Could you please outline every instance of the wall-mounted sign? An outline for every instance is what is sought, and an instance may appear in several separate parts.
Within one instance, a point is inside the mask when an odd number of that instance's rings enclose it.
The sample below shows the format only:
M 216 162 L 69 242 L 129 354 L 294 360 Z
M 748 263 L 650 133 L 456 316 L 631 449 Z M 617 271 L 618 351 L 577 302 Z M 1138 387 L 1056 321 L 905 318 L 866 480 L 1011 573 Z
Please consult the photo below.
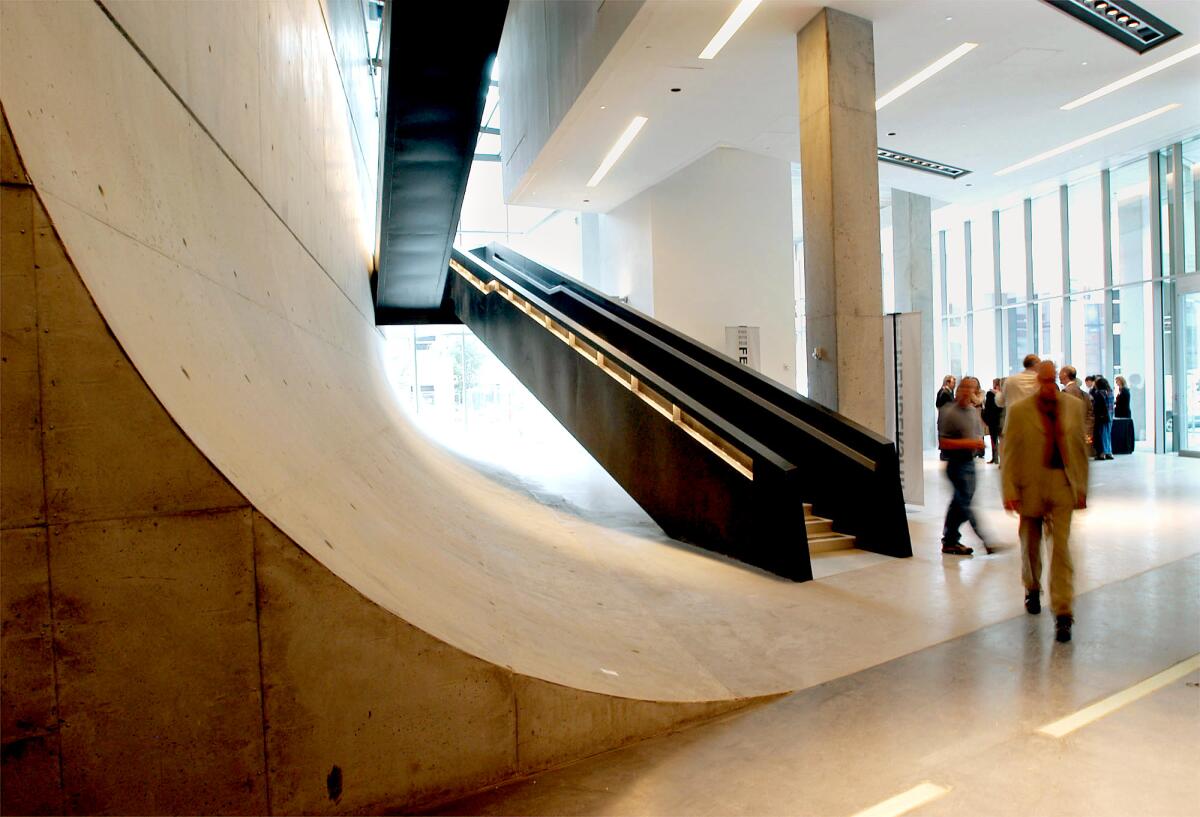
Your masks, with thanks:
M 896 443 L 900 466 L 900 473 L 904 499 L 908 504 L 923 505 L 923 463 L 922 402 L 924 391 L 922 381 L 922 352 L 921 313 L 895 313 L 885 316 L 885 354 L 886 434 Z
M 760 360 L 760 331 L 758 326 L 726 326 L 725 331 L 725 350 L 728 355 L 742 364 L 757 371 L 761 371 Z

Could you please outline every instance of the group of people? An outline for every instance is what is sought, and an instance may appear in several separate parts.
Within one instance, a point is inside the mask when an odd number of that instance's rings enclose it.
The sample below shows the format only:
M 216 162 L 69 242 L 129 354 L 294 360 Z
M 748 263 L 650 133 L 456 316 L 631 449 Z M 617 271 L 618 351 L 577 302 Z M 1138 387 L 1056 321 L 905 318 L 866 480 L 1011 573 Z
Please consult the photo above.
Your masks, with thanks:
M 962 543 L 961 526 L 969 523 L 989 554 L 1002 548 L 982 527 L 972 508 L 975 485 L 975 462 L 985 452 L 984 425 L 991 440 L 991 462 L 1000 465 L 1004 509 L 1018 515 L 1026 609 L 1031 615 L 1041 612 L 1043 532 L 1050 542 L 1050 604 L 1055 617 L 1057 641 L 1070 641 L 1073 622 L 1073 567 L 1068 542 L 1073 511 L 1086 508 L 1090 452 L 1099 460 L 1112 460 L 1111 431 L 1113 417 L 1129 417 L 1129 393 L 1123 377 L 1115 378 L 1120 391 L 1115 395 L 1104 376 L 1085 377 L 1086 391 L 1080 386 L 1075 368 L 1027 355 L 1023 371 L 993 383 L 992 389 L 983 395 L 977 377 L 945 378 L 937 395 L 939 448 L 953 492 L 942 531 L 942 553 L 953 555 L 971 555 L 974 549 Z
M 1124 377 L 1117 375 L 1115 391 L 1106 378 L 1100 374 L 1086 376 L 1081 387 L 1075 366 L 1063 366 L 1056 374 L 1063 391 L 1084 401 L 1086 407 L 1085 430 L 1086 441 L 1096 460 L 1113 460 L 1113 420 L 1125 419 L 1132 421 L 1130 389 Z M 1015 376 L 993 379 L 991 388 L 984 394 L 977 378 L 966 376 L 962 380 L 974 382 L 975 387 L 968 404 L 979 412 L 982 428 L 986 431 L 985 442 L 990 441 L 990 463 L 998 466 L 1005 419 L 1005 406 L 1036 391 L 1035 380 L 1029 376 L 1040 360 L 1036 355 L 1027 355 L 1024 361 L 1026 368 Z M 942 407 L 955 401 L 958 381 L 953 375 L 945 375 L 935 398 L 936 408 L 940 411 Z M 987 445 L 975 450 L 974 457 L 984 458 Z

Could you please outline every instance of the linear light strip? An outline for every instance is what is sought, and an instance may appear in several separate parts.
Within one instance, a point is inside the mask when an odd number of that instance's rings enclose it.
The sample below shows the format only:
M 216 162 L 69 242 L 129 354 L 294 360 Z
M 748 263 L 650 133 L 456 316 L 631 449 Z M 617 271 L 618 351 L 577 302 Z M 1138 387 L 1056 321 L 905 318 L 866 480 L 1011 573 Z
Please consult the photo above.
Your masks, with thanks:
M 857 812 L 853 817 L 898 817 L 943 796 L 949 792 L 949 788 L 929 782 L 924 782 L 915 787 L 866 809 Z
M 1036 730 L 1040 733 L 1060 738 L 1172 683 L 1200 669 L 1200 655 L 1195 655 L 1175 665 L 1120 692 L 1087 707 L 1071 715 L 1042 727 Z
M 884 107 L 952 64 L 978 46 L 978 43 L 964 42 L 959 46 L 896 87 L 891 91 L 876 100 L 876 111 Z
M 1003 176 L 1045 160 L 1062 154 L 1153 118 L 1169 111 L 1182 107 L 1181 103 L 1172 103 L 1083 137 L 1027 159 L 996 172 L 994 176 Z
M 710 60 L 714 58 L 760 4 L 762 0 L 742 0 L 722 26 L 699 55 L 699 59 Z
M 1143 79 L 1190 58 L 1200 54 L 1200 45 L 1195 45 L 1167 58 L 1142 69 L 1102 87 L 1097 90 L 1061 106 L 1060 110 L 1074 110 L 1106 95 Z
M 619 159 L 649 119 L 642 116 L 635 116 L 625 130 L 616 141 L 591 178 L 587 183 L 587 188 L 596 187 Z

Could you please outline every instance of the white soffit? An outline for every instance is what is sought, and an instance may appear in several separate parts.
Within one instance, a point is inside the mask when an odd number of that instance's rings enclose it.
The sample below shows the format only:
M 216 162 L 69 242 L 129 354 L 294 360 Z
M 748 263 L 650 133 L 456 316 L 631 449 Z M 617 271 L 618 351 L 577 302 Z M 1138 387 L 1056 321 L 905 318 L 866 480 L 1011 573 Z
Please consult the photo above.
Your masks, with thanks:
M 828 5 L 874 21 L 877 97 L 966 41 L 980 47 L 878 112 L 879 146 L 970 169 L 973 173 L 956 181 L 905 168 L 879 165 L 881 183 L 956 203 L 987 202 L 1041 182 L 1061 181 L 1200 131 L 1200 59 L 1187 60 L 1074 111 L 1061 111 L 1061 105 L 1200 42 L 1200 3 L 1177 0 L 1144 0 L 1141 5 L 1185 34 L 1141 56 L 1038 0 L 1008 0 L 1001 4 L 976 0 L 832 0 Z M 604 212 L 632 198 L 717 147 L 728 146 L 799 162 L 795 34 L 825 3 L 772 0 L 762 3 L 713 61 L 696 57 L 724 22 L 737 1 L 648 0 L 534 162 L 513 203 Z M 1171 102 L 1182 104 L 1179 109 L 1002 178 L 993 173 L 1029 157 Z M 598 188 L 585 187 L 613 139 L 633 116 L 646 116 L 651 121 Z

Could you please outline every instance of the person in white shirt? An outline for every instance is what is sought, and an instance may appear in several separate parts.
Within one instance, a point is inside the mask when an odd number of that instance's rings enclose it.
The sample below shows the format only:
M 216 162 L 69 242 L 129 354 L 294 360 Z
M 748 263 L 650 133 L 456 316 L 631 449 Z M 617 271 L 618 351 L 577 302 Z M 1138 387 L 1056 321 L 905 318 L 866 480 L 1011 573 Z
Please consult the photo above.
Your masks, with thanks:
M 1040 358 L 1034 354 L 1028 354 L 1023 360 L 1024 370 L 1005 379 L 1002 391 L 995 401 L 998 407 L 1005 408 L 1011 406 L 1019 400 L 1037 393 L 1040 389 L 1036 368 L 1040 362 Z M 1007 426 L 1007 415 L 1004 424 Z

